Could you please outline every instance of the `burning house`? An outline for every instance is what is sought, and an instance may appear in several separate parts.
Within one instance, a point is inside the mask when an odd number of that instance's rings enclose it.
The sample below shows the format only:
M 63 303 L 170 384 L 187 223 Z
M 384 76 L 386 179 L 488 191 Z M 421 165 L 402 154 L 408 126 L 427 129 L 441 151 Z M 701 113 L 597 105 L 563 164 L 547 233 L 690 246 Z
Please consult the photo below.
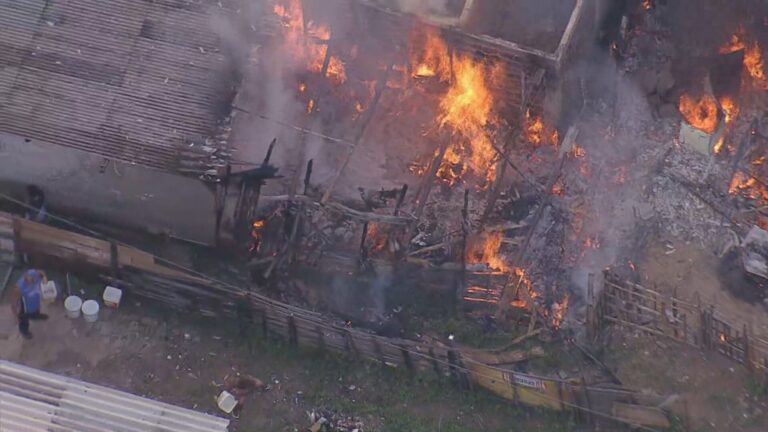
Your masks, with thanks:
M 290 262 L 299 264 L 306 279 L 289 290 L 323 299 L 332 310 L 364 309 L 362 321 L 379 321 L 390 304 L 402 304 L 405 298 L 440 309 L 494 310 L 500 302 L 522 308 L 541 318 L 561 316 L 568 301 L 566 290 L 552 289 L 559 275 L 526 268 L 547 259 L 532 251 L 565 235 L 565 230 L 540 232 L 556 215 L 544 210 L 551 195 L 564 187 L 560 171 L 565 161 L 583 158 L 583 149 L 575 144 L 576 130 L 568 131 L 569 105 L 579 92 L 578 84 L 562 79 L 577 57 L 593 42 L 601 4 L 589 1 L 547 2 L 503 2 L 485 1 L 447 2 L 438 8 L 397 1 L 313 1 L 283 0 L 259 3 L 252 12 L 260 23 L 247 31 L 249 44 L 242 46 L 243 79 L 233 105 L 230 146 L 235 160 L 258 162 L 267 155 L 285 177 L 254 188 L 253 201 L 222 206 L 222 224 L 247 232 L 255 221 L 260 228 L 249 234 L 260 244 L 251 264 L 258 277 L 268 277 Z M 352 286 L 369 287 L 369 299 L 347 293 Z M 219 201 L 232 203 L 241 192 L 230 188 Z M 555 266 L 565 257 L 559 248 L 546 266 Z M 279 227 L 285 233 L 267 241 L 271 227 Z M 258 200 L 258 211 L 243 212 Z

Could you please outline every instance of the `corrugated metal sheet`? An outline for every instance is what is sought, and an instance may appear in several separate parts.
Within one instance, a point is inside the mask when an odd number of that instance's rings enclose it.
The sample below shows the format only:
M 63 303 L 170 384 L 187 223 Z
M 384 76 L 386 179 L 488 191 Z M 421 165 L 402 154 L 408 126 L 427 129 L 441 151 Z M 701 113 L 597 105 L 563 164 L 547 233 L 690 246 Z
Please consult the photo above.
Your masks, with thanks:
M 227 96 L 227 61 L 219 49 L 219 40 L 211 25 L 211 17 L 230 14 L 222 2 L 215 0 L 163 0 L 153 1 L 131 0 L 0 0 L 0 131 L 87 151 L 112 159 L 165 170 L 179 169 L 179 149 L 183 148 L 185 155 L 194 154 L 189 148 L 189 142 L 201 143 L 216 134 L 216 122 Z
M 0 360 L 0 432 L 106 432 L 209 432 L 226 431 L 230 421 L 216 417 L 181 408 L 107 388 Z

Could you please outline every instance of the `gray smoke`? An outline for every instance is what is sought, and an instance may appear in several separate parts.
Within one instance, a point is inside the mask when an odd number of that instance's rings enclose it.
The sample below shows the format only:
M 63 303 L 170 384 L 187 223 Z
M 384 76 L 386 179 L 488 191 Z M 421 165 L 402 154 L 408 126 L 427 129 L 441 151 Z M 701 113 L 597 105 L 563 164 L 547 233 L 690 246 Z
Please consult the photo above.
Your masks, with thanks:
M 449 6 L 450 0 L 396 0 L 398 6 L 402 11 L 419 15 L 445 15 L 449 13 Z

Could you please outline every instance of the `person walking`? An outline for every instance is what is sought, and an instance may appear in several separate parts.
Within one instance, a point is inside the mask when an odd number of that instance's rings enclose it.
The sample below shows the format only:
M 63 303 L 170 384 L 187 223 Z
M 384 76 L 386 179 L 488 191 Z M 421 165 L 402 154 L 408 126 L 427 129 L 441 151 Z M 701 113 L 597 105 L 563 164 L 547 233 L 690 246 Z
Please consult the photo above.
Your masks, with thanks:
M 49 319 L 47 315 L 41 313 L 42 297 L 42 284 L 47 282 L 47 277 L 42 270 L 31 269 L 24 272 L 21 278 L 18 279 L 11 293 L 11 304 L 12 310 L 18 321 L 20 332 L 24 338 L 31 339 L 32 335 L 29 330 L 29 320 L 44 320 Z

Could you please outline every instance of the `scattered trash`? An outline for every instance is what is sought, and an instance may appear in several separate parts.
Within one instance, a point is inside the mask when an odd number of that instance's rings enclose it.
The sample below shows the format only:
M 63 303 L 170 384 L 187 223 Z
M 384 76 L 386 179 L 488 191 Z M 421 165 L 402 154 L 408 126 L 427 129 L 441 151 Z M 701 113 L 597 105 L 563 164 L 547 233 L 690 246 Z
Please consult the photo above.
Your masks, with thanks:
M 307 412 L 311 425 L 308 429 L 311 432 L 363 432 L 363 424 L 359 419 L 345 415 L 337 411 L 329 409 L 316 409 L 309 412 Z

